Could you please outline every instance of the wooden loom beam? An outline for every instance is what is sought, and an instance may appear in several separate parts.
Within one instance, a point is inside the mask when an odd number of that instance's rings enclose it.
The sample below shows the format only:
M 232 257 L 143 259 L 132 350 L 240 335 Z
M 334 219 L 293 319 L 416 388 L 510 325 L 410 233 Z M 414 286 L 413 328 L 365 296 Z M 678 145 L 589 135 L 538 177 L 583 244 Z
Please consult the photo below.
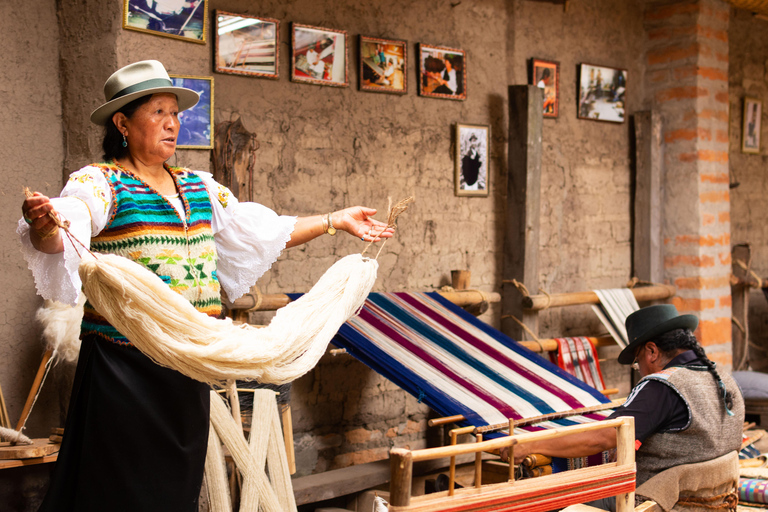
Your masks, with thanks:
M 542 295 L 531 295 L 523 297 L 522 303 L 525 309 L 531 311 L 538 311 L 552 307 L 558 307 L 574 305 L 578 305 L 599 304 L 599 299 L 596 293 L 592 291 L 581 292 L 565 293 Z M 672 285 L 660 284 L 655 285 L 633 288 L 632 292 L 638 302 L 642 302 L 668 299 L 676 294 L 676 287 Z
M 273 311 L 282 308 L 292 301 L 287 294 L 260 294 L 248 293 L 230 303 L 227 303 L 227 307 L 231 310 L 236 310 L 240 312 L 253 311 Z M 482 292 L 478 290 L 468 289 L 470 290 L 437 291 L 442 297 L 456 305 L 462 307 L 473 306 L 485 301 L 493 303 L 501 302 L 501 298 L 500 294 L 493 292 Z

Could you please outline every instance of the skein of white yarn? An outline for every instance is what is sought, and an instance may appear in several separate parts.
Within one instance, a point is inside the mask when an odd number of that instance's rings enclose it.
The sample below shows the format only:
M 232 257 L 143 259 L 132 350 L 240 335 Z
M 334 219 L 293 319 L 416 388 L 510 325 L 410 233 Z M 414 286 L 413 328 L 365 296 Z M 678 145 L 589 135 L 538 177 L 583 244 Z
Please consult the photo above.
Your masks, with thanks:
M 375 281 L 378 267 L 377 261 L 354 254 L 343 258 L 332 265 L 309 292 L 280 310 L 266 328 L 258 328 L 247 325 L 234 325 L 230 319 L 218 320 L 200 313 L 182 296 L 174 292 L 156 275 L 133 261 L 114 255 L 100 255 L 96 258 L 84 258 L 78 268 L 87 298 L 101 314 L 139 349 L 157 363 L 173 369 L 201 382 L 219 383 L 229 379 L 250 380 L 280 384 L 294 380 L 313 368 L 342 324 L 360 310 Z

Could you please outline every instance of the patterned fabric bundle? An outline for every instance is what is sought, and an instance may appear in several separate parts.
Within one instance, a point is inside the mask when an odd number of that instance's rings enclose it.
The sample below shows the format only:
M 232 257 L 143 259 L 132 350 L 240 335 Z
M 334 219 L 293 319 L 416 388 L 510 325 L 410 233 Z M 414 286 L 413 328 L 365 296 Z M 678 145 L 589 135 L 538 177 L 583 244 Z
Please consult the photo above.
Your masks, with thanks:
M 550 353 L 550 360 L 564 370 L 590 386 L 599 390 L 605 389 L 604 379 L 601 372 L 595 347 L 594 347 L 589 339 L 584 337 L 557 338 L 558 348 L 557 354 Z
M 739 501 L 742 502 L 768 504 L 768 480 L 744 478 L 739 478 Z
M 438 293 L 376 293 L 370 295 L 359 315 L 342 326 L 334 342 L 373 369 L 423 401 L 441 415 L 463 415 L 467 420 L 464 425 L 480 426 L 507 422 L 509 418 L 520 419 L 607 403 L 608 399 L 594 389 L 443 298 Z M 515 431 L 531 431 L 600 420 L 608 416 L 611 410 L 541 423 Z

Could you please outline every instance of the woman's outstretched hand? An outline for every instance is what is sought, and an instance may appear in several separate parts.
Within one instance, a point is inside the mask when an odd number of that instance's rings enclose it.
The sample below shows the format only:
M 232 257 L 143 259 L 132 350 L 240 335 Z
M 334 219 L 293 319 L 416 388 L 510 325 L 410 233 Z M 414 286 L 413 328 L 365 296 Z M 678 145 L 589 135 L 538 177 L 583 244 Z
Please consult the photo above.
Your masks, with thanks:
M 54 210 L 49 198 L 36 191 L 32 196 L 26 198 L 22 205 L 22 214 L 24 219 L 30 227 L 30 240 L 36 249 L 46 253 L 53 254 L 63 251 L 63 246 L 56 223 L 48 213 Z
M 388 227 L 385 223 L 372 218 L 376 213 L 375 209 L 359 206 L 355 206 L 332 213 L 334 227 L 342 230 L 367 242 L 373 241 L 375 242 L 385 238 L 391 238 L 394 233 L 394 227 Z

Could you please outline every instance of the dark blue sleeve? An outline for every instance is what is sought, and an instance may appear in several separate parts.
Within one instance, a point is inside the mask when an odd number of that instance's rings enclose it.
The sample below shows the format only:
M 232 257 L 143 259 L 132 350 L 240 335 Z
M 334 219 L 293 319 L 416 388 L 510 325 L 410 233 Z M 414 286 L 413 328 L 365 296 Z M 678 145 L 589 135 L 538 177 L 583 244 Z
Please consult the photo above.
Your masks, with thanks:
M 684 401 L 673 388 L 661 382 L 654 380 L 647 380 L 639 384 L 633 389 L 624 405 L 616 409 L 608 418 L 612 419 L 621 416 L 631 416 L 635 418 L 635 438 L 642 442 L 656 432 L 686 428 L 689 422 L 688 409 Z

